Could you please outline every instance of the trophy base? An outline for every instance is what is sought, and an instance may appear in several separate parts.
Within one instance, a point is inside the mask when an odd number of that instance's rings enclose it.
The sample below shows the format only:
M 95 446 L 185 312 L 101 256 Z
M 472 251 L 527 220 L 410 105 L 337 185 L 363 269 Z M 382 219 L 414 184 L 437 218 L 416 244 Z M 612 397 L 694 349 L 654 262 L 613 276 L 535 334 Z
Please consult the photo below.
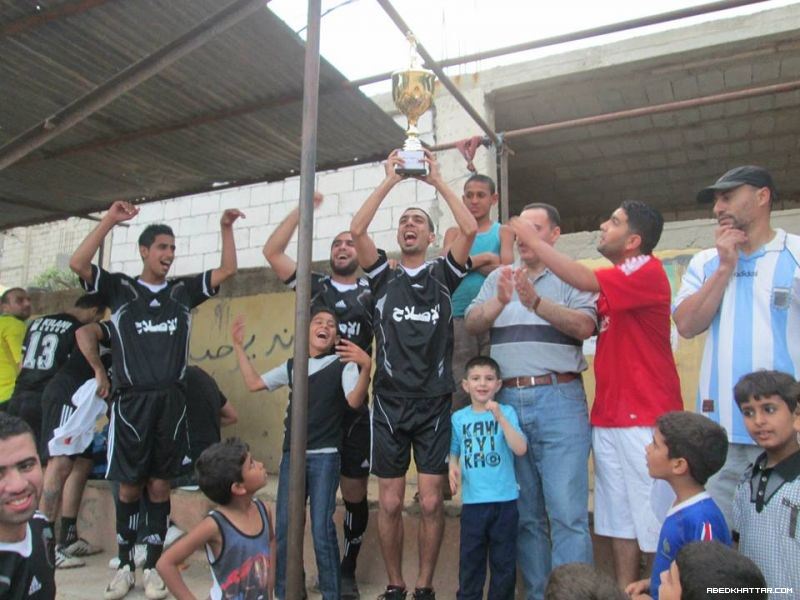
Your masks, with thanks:
M 400 150 L 397 155 L 404 160 L 404 165 L 395 167 L 395 172 L 404 176 L 424 176 L 429 174 L 428 165 L 424 161 L 425 155 L 423 150 Z

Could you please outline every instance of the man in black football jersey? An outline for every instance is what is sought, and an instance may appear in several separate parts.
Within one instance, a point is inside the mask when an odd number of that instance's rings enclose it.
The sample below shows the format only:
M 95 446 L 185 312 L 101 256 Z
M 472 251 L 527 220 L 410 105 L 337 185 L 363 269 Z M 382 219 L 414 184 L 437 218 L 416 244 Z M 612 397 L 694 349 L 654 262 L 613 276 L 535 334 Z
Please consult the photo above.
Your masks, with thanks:
M 220 267 L 197 275 L 167 280 L 167 275 L 175 257 L 175 237 L 167 225 L 148 225 L 139 236 L 138 247 L 144 266 L 137 279 L 120 273 L 110 273 L 90 262 L 108 233 L 117 224 L 137 216 L 138 208 L 128 202 L 116 201 L 74 253 L 69 264 L 88 291 L 98 294 L 112 309 L 111 319 L 106 323 L 112 349 L 114 391 L 109 436 L 109 461 L 107 477 L 120 483 L 120 496 L 116 508 L 116 522 L 120 567 L 103 594 L 106 600 L 122 599 L 134 585 L 133 551 L 136 538 L 140 496 L 146 485 L 149 500 L 148 513 L 147 559 L 144 566 L 145 594 L 147 598 L 164 598 L 169 593 L 154 568 L 163 548 L 170 509 L 170 479 L 178 475 L 188 442 L 185 409 L 185 374 L 192 309 L 216 293 L 220 284 L 238 270 L 232 224 L 243 214 L 235 209 L 226 210 L 220 219 L 222 242 Z M 97 373 L 102 370 L 96 348 L 86 357 Z
M 389 581 L 383 599 L 400 600 L 407 596 L 401 569 L 403 540 L 402 514 L 406 477 L 412 445 L 417 469 L 421 519 L 419 533 L 419 569 L 414 599 L 433 599 L 432 580 L 444 529 L 442 490 L 448 469 L 447 463 L 450 441 L 450 407 L 453 382 L 451 369 L 453 342 L 451 294 L 466 274 L 470 248 L 477 231 L 477 222 L 458 196 L 444 182 L 434 155 L 425 150 L 430 174 L 419 179 L 433 186 L 446 201 L 460 230 L 446 257 L 426 259 L 427 248 L 435 241 L 434 223 L 426 212 L 418 208 L 408 208 L 401 214 L 397 235 L 401 258 L 399 267 L 391 271 L 385 254 L 379 252 L 367 231 L 384 198 L 403 179 L 394 169 L 403 163 L 396 151 L 389 155 L 385 168 L 387 175 L 352 219 L 351 232 L 360 263 L 368 278 L 376 302 L 373 318 L 376 341 L 376 370 L 372 416 L 373 449 L 371 463 L 372 473 L 379 477 L 379 538 Z
M 340 568 L 342 580 L 340 595 L 342 600 L 357 600 L 359 595 L 355 577 L 357 558 L 368 521 L 367 483 L 369 474 L 370 440 L 369 408 L 365 404 L 357 409 L 348 408 L 343 419 L 344 437 L 342 442 L 340 487 L 345 506 L 344 531 L 344 550 Z M 357 275 L 358 261 L 352 237 L 348 231 L 339 233 L 331 244 L 330 260 L 331 276 L 312 272 L 312 307 L 321 305 L 334 312 L 337 318 L 340 336 L 353 342 L 371 355 L 373 335 L 372 317 L 374 303 L 368 280 Z M 264 244 L 263 253 L 276 275 L 290 288 L 295 289 L 296 262 L 286 254 L 286 249 L 297 227 L 299 215 L 298 209 L 292 209 Z M 319 207 L 324 197 L 318 192 L 314 194 L 314 207 Z
M 55 600 L 53 533 L 46 520 L 36 509 L 42 490 L 43 476 L 34 438 L 30 427 L 18 417 L 0 413 L 0 597 L 4 600 Z
M 46 385 L 64 364 L 75 349 L 75 332 L 80 326 L 101 319 L 107 307 L 98 296 L 86 294 L 77 299 L 74 306 L 61 313 L 39 316 L 31 322 L 27 329 L 22 347 L 21 369 L 16 381 L 14 392 L 8 403 L 8 414 L 19 416 L 29 424 L 38 443 L 41 441 L 42 407 L 41 401 L 42 393 Z

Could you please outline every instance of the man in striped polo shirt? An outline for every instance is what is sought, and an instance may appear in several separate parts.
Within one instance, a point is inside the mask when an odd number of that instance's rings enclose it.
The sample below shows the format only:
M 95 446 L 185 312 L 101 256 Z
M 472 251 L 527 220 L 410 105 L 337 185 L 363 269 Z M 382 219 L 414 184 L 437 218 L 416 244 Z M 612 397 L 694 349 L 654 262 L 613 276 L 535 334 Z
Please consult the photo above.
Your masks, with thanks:
M 736 485 L 747 467 L 759 453 L 748 434 L 741 415 L 734 402 L 732 389 L 742 376 L 758 369 L 780 370 L 796 377 L 800 372 L 800 237 L 770 226 L 770 213 L 778 198 L 773 179 L 765 169 L 757 166 L 739 166 L 727 172 L 712 185 L 700 191 L 696 197 L 701 204 L 713 201 L 713 213 L 718 222 L 715 247 L 697 253 L 690 262 L 673 307 L 673 318 L 681 335 L 690 338 L 708 330 L 700 371 L 696 410 L 726 427 L 731 445 L 726 463 L 720 472 L 708 481 L 707 488 L 731 524 L 732 502 Z

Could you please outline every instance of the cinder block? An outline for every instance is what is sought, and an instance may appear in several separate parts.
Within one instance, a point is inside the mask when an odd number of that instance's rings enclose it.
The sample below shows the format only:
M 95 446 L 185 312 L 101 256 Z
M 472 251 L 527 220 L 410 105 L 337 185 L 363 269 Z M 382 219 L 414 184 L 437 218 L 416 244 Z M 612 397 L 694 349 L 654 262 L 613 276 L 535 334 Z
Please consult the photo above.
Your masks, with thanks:
M 288 179 L 284 180 L 283 184 L 282 195 L 282 201 L 292 200 L 296 201 L 299 197 L 299 193 L 300 187 L 299 177 L 295 177 Z
M 189 254 L 196 255 L 211 252 L 217 252 L 219 245 L 219 233 L 207 233 L 190 237 Z
M 264 244 L 276 227 L 273 225 L 263 225 L 260 226 L 248 228 L 248 232 L 249 242 L 246 247 L 257 247 L 259 250 L 263 248 Z M 245 244 L 242 244 L 241 248 L 245 248 Z
M 348 231 L 350 228 L 350 223 L 351 219 L 347 216 L 335 215 L 336 216 L 322 217 L 314 220 L 314 230 L 317 235 L 322 234 L 331 238 L 342 231 Z
M 333 237 L 327 237 L 323 239 L 317 239 L 312 241 L 312 261 L 322 261 L 328 259 L 330 256 L 330 248 Z
M 237 253 L 238 265 L 239 269 L 248 268 L 266 267 L 267 265 L 260 248 L 252 247 L 244 249 Z
M 138 206 L 139 212 L 136 218 L 138 223 L 159 223 L 164 221 L 164 207 L 162 202 L 154 202 L 152 203 L 142 204 Z
M 375 163 L 375 164 L 360 168 L 354 171 L 354 190 L 372 190 L 379 185 L 381 181 L 385 178 L 385 171 L 382 163 Z
M 199 255 L 187 255 L 178 257 L 172 266 L 171 275 L 178 276 L 199 273 L 203 271 L 203 256 L 198 254 Z
M 645 87 L 649 103 L 653 104 L 669 102 L 675 100 L 672 88 L 669 81 L 657 81 L 647 84 Z
M 219 212 L 221 213 L 228 209 L 239 209 L 246 213 L 251 201 L 251 186 L 244 186 L 244 187 L 227 190 L 220 193 Z
M 193 196 L 192 195 L 191 210 L 191 215 L 199 215 L 220 212 L 220 192 L 210 192 Z
M 354 174 L 352 169 L 344 169 L 322 174 L 318 178 L 317 190 L 324 194 L 343 192 L 350 191 L 353 189 Z
M 370 231 L 396 230 L 396 223 L 393 219 L 393 209 L 388 207 L 386 208 L 380 208 L 377 212 L 373 220 L 370 225 Z
M 740 64 L 725 70 L 724 76 L 725 78 L 725 86 L 729 88 L 740 88 L 750 84 L 753 79 L 753 70 L 749 63 L 745 64 Z
M 249 227 L 268 224 L 272 217 L 271 212 L 275 205 L 260 205 L 258 206 L 249 206 L 245 213 L 247 218 L 237 220 L 236 225 Z
M 207 225 L 208 217 L 205 215 L 194 216 L 180 219 L 180 220 L 176 229 L 176 234 L 189 237 L 196 235 L 207 233 Z M 129 237 L 131 236 L 131 232 L 128 233 Z
M 239 225 L 237 221 L 237 225 L 234 226 L 234 238 L 237 249 L 249 247 L 250 243 L 250 229 L 243 224 Z
M 707 95 L 722 92 L 725 87 L 725 79 L 722 71 L 717 69 L 698 74 L 698 89 L 700 94 Z
M 276 225 L 281 222 L 291 210 L 298 207 L 298 201 L 296 198 L 289 201 L 276 203 L 270 205 L 269 218 L 269 223 Z
M 221 252 L 211 252 L 203 255 L 203 271 L 216 268 L 220 266 L 221 256 Z

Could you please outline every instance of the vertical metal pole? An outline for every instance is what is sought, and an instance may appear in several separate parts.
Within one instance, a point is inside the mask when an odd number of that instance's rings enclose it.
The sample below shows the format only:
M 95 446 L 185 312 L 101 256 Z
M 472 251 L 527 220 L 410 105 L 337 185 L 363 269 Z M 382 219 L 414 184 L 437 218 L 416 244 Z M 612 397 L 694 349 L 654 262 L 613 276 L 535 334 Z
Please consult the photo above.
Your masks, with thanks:
M 321 0 L 308 0 L 307 34 L 305 60 L 300 181 L 299 229 L 297 262 L 295 322 L 295 340 L 292 384 L 291 430 L 288 523 L 286 577 L 286 600 L 302 599 L 304 586 L 303 551 L 305 504 L 308 384 L 309 328 L 309 311 L 311 295 L 311 270 L 313 223 L 313 196 L 315 181 L 320 60 L 319 51 L 321 8 Z
M 509 195 L 508 152 L 506 147 L 503 143 L 498 149 L 499 161 L 500 199 L 500 223 L 506 223 L 510 217 L 509 210 Z

